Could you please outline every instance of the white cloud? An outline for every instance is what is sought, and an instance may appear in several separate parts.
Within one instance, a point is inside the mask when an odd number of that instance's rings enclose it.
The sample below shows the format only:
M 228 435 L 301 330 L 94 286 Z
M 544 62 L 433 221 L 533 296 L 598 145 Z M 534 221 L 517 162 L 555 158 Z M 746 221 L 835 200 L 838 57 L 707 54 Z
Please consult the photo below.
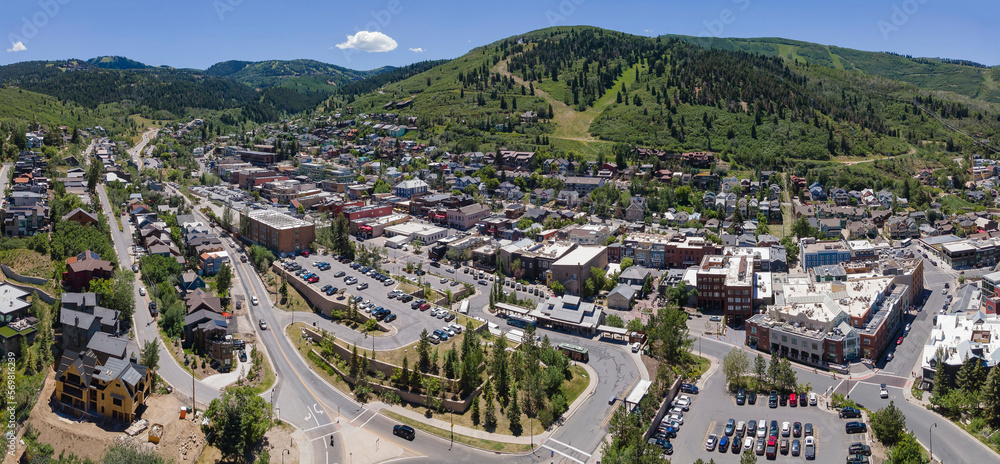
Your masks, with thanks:
M 27 49 L 25 45 L 20 41 L 17 42 L 13 43 L 12 44 L 12 48 L 9 48 L 5 51 L 10 52 L 15 52 L 26 51 Z
M 340 49 L 355 49 L 367 52 L 387 52 L 396 49 L 398 45 L 396 41 L 390 37 L 378 31 L 360 31 L 353 35 L 348 35 L 346 41 L 335 45 Z
M 409 48 L 410 51 L 416 53 L 422 53 L 424 50 L 422 48 L 418 47 L 416 48 Z
M 652 34 L 653 32 L 653 30 L 651 29 L 645 29 L 644 32 L 648 34 Z

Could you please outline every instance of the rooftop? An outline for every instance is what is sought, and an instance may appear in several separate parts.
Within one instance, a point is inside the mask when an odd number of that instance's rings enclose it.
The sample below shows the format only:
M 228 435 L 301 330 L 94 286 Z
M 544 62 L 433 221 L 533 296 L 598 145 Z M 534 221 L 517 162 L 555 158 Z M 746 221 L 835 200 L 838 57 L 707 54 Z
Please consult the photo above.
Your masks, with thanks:
M 606 250 L 606 247 L 602 246 L 582 246 L 575 249 L 553 263 L 553 266 L 579 266 L 589 262 Z
M 254 220 L 258 221 L 270 227 L 281 230 L 312 226 L 312 223 L 299 219 L 293 217 L 283 213 L 267 210 L 259 210 L 249 212 L 249 217 Z

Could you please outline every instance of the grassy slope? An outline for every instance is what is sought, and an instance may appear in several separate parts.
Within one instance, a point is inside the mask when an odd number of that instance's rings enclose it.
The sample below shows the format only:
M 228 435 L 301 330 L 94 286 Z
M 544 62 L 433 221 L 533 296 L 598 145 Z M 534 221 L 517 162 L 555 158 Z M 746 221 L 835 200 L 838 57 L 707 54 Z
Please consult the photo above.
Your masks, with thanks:
M 113 127 L 115 123 L 111 117 L 104 116 L 96 112 L 71 104 L 64 104 L 55 98 L 42 94 L 14 88 L 0 88 L 0 120 L 19 120 L 27 122 L 36 121 L 49 127 L 62 125 L 82 127 L 90 127 L 94 125 L 101 125 L 107 128 Z

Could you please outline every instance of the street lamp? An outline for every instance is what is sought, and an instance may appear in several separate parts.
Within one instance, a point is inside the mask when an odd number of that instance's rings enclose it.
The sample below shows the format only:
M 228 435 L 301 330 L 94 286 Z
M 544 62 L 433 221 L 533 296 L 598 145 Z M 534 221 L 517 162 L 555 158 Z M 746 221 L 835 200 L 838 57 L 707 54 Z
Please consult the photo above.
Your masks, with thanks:
M 290 451 L 288 449 L 284 449 L 282 452 L 282 463 L 284 463 L 284 457 L 287 453 L 288 454 L 290 455 Z
M 933 428 L 937 428 L 937 424 L 936 422 L 929 427 L 929 436 L 930 434 L 929 444 L 930 458 L 932 463 L 934 462 L 933 451 Z

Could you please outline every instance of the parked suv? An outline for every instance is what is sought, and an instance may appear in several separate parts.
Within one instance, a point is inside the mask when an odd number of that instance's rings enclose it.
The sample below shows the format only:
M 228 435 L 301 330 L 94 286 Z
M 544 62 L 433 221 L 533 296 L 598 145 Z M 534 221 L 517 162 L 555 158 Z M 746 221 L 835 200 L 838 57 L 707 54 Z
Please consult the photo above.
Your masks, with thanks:
M 860 418 L 861 414 L 860 410 L 850 407 L 844 407 L 839 413 L 840 418 Z

